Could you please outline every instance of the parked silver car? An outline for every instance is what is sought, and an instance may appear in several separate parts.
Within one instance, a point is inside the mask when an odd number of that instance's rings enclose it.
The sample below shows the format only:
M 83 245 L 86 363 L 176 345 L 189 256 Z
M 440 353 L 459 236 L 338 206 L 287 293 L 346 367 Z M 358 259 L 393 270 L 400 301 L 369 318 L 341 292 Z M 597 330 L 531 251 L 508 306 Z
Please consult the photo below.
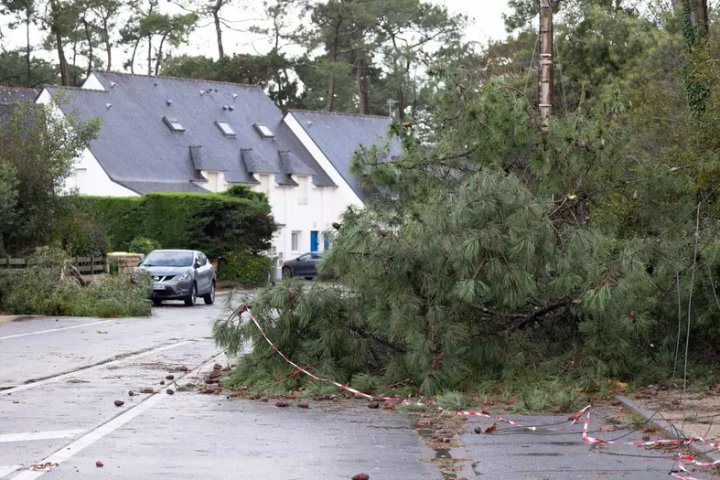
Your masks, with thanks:
M 145 258 L 137 268 L 136 275 L 146 272 L 152 280 L 153 284 L 151 299 L 155 305 L 161 304 L 163 300 L 184 300 L 186 306 L 194 306 L 198 297 L 202 297 L 207 305 L 214 304 L 215 297 L 216 279 L 215 270 L 204 253 L 194 250 L 153 250 Z

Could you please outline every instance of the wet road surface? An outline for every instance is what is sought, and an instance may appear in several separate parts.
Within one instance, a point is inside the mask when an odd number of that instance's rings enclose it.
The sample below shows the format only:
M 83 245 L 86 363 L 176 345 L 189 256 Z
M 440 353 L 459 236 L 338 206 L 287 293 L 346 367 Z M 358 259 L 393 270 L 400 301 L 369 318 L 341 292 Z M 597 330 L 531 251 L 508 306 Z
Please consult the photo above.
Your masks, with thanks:
M 367 472 L 373 480 L 407 478 L 440 478 L 435 467 L 423 460 L 428 455 L 407 416 L 394 412 L 370 410 L 362 403 L 313 405 L 308 410 L 292 407 L 281 409 L 270 403 L 229 400 L 223 395 L 202 395 L 184 385 L 202 383 L 202 373 L 223 359 L 210 338 L 212 322 L 224 313 L 221 305 L 187 308 L 171 305 L 153 309 L 153 317 L 109 320 L 55 317 L 0 324 L 0 445 L 0 478 L 14 480 L 107 478 L 240 479 L 347 479 L 359 472 Z

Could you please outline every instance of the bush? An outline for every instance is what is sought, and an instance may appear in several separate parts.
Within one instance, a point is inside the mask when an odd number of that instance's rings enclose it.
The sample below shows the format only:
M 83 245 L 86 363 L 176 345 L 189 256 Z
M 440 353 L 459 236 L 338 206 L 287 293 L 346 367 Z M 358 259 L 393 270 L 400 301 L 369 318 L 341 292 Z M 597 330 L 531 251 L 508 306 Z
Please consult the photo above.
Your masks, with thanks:
M 149 282 L 134 284 L 125 279 L 117 277 L 96 282 L 84 288 L 71 278 L 61 278 L 66 254 L 62 250 L 45 248 L 39 248 L 30 259 L 32 265 L 22 270 L 9 271 L 0 276 L 1 305 L 8 313 L 24 314 L 112 317 L 145 316 L 150 314 L 150 303 L 148 299 L 150 286 Z
M 253 287 L 266 285 L 272 277 L 272 260 L 268 257 L 254 254 L 246 250 L 245 251 L 233 252 L 226 254 L 220 258 L 218 269 L 218 279 L 225 281 L 235 282 L 244 286 Z
M 130 243 L 128 248 L 128 252 L 135 253 L 141 253 L 146 255 L 153 250 L 162 248 L 161 244 L 158 242 L 143 236 L 138 236 L 133 239 Z
M 104 233 L 111 250 L 128 251 L 133 240 L 139 237 L 151 239 L 166 248 L 185 248 L 201 250 L 211 258 L 218 258 L 230 252 L 248 250 L 257 252 L 269 249 L 271 236 L 275 227 L 269 204 L 264 196 L 242 189 L 233 189 L 231 194 L 158 193 L 137 197 L 79 197 L 77 201 Z

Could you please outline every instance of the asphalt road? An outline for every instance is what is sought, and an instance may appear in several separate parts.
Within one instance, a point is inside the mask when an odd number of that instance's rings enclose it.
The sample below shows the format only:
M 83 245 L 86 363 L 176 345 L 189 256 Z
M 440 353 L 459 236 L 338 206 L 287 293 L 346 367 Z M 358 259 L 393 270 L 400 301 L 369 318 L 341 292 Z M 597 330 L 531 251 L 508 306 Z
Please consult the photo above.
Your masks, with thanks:
M 272 403 L 229 400 L 223 395 L 202 395 L 193 390 L 176 389 L 189 383 L 202 384 L 202 373 L 224 358 L 210 339 L 213 320 L 224 314 L 222 305 L 187 307 L 170 304 L 154 309 L 152 317 L 104 320 L 87 318 L 42 318 L 0 324 L 0 478 L 13 480 L 106 478 L 239 479 L 306 479 L 311 478 L 348 479 L 359 471 L 369 473 L 372 479 L 437 478 L 437 469 L 422 460 L 426 454 L 409 418 L 401 414 L 367 409 L 364 405 L 312 405 L 310 409 L 278 408 Z M 138 393 L 147 387 L 156 393 Z
M 202 395 L 191 389 L 177 389 L 189 383 L 202 384 L 203 374 L 217 362 L 227 362 L 210 338 L 212 322 L 225 313 L 222 305 L 185 307 L 178 303 L 153 309 L 152 317 L 104 320 L 88 318 L 42 318 L 0 324 L 0 479 L 18 480 L 107 478 L 130 479 L 348 479 L 360 472 L 368 473 L 372 480 L 399 479 L 457 480 L 461 479 L 560 480 L 593 478 L 646 480 L 669 477 L 676 453 L 629 446 L 626 442 L 640 439 L 648 433 L 619 426 L 614 432 L 603 432 L 615 410 L 595 410 L 590 434 L 619 441 L 604 448 L 593 448 L 582 443 L 582 425 L 569 425 L 566 417 L 511 417 L 522 424 L 540 426 L 535 432 L 500 424 L 496 432 L 475 434 L 476 426 L 483 432 L 493 420 L 471 417 L 450 444 L 434 444 L 414 429 L 416 417 L 382 409 L 370 410 L 363 401 L 310 403 L 310 409 L 276 407 L 272 402 L 232 400 L 223 395 Z M 695 478 L 713 478 L 707 472 L 698 472 Z M 437 465 L 454 465 L 441 474 Z M 154 393 L 139 393 L 148 388 Z

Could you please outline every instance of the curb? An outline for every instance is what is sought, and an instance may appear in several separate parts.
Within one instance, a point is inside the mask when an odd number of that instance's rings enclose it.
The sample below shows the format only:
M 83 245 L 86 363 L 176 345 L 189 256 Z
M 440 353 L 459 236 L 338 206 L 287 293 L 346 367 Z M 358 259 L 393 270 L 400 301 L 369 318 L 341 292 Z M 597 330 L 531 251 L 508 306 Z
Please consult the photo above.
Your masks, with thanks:
M 632 400 L 622 395 L 618 395 L 614 398 L 625 407 L 640 415 L 649 423 L 660 429 L 666 435 L 670 438 L 690 438 L 684 432 L 665 420 L 657 417 L 656 412 L 652 412 L 643 408 Z M 720 460 L 720 452 L 714 450 L 708 451 L 706 446 L 695 443 L 691 443 L 686 446 L 697 455 L 701 455 L 707 457 L 712 461 L 716 461 Z

